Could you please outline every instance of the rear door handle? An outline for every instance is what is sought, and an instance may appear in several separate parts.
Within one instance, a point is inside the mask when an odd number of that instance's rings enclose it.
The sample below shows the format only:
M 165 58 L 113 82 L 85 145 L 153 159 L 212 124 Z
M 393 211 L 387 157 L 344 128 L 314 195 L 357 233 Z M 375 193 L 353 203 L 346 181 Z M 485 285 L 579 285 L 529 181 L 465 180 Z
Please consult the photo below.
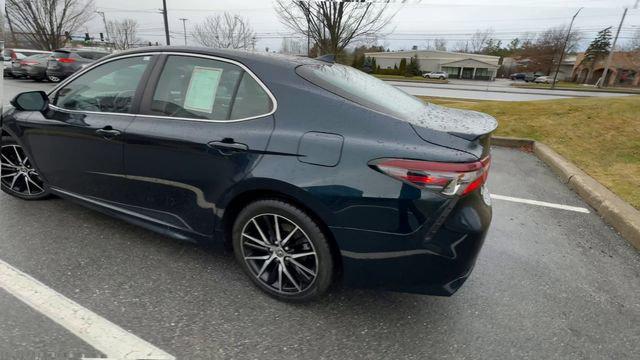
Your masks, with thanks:
M 230 155 L 236 152 L 243 152 L 248 151 L 249 147 L 245 144 L 234 142 L 233 139 L 227 138 L 220 141 L 212 141 L 207 144 L 209 147 L 217 150 L 223 155 Z
M 106 126 L 106 127 L 96 130 L 96 133 L 106 139 L 110 139 L 117 136 L 121 134 L 122 133 L 118 130 L 113 129 L 111 126 Z

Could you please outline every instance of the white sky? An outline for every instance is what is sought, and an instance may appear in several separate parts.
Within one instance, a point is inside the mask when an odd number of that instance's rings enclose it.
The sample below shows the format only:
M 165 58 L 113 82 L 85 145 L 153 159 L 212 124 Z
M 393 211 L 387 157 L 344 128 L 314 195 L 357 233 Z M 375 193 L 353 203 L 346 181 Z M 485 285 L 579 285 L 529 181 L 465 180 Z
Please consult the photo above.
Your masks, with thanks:
M 624 7 L 632 7 L 636 0 L 421 0 L 409 0 L 410 4 L 390 6 L 399 11 L 388 28 L 388 35 L 377 42 L 393 50 L 410 48 L 413 44 L 422 48 L 428 45 L 428 40 L 438 37 L 447 39 L 450 47 L 459 40 L 468 39 L 476 29 L 494 28 L 496 38 L 506 42 L 525 33 L 540 31 L 550 27 L 569 23 L 572 16 L 579 7 L 585 7 L 577 18 L 574 27 L 582 31 L 584 38 L 581 46 L 586 47 L 597 31 L 609 26 L 617 27 Z M 280 48 L 282 37 L 292 33 L 279 22 L 270 0 L 167 0 L 169 23 L 173 44 L 184 44 L 182 21 L 178 18 L 187 18 L 187 34 L 191 32 L 194 23 L 202 21 L 206 16 L 226 11 L 247 17 L 257 34 L 257 49 L 261 50 L 267 47 L 275 51 Z M 162 5 L 162 0 L 95 0 L 97 10 L 105 12 L 107 19 L 133 18 L 138 20 L 140 38 L 164 44 L 163 19 L 158 10 Z M 630 9 L 620 36 L 623 44 L 640 26 L 640 9 Z M 82 32 L 88 31 L 94 36 L 104 31 L 101 18 L 97 15 Z

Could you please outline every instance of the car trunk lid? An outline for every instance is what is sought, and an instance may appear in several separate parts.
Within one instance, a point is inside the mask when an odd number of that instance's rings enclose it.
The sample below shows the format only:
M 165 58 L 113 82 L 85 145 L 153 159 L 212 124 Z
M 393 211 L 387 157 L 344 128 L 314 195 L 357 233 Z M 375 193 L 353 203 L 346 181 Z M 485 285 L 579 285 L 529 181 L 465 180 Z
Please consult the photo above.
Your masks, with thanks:
M 480 112 L 450 108 L 428 103 L 421 112 L 414 114 L 413 118 L 409 121 L 416 132 L 423 140 L 445 146 L 454 148 L 472 153 L 480 158 L 489 152 L 490 138 L 492 133 L 497 127 L 497 121 L 491 116 Z

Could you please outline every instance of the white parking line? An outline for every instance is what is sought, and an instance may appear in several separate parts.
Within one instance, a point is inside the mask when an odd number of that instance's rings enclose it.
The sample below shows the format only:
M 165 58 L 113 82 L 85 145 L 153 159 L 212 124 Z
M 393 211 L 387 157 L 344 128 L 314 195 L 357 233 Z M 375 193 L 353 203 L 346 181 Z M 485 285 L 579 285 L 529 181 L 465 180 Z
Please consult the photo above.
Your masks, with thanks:
M 559 209 L 578 212 L 583 213 L 591 213 L 587 208 L 571 206 L 554 203 L 540 201 L 506 196 L 494 194 L 490 194 L 492 199 L 514 202 L 546 207 Z
M 53 290 L 27 274 L 22 272 L 4 261 L 0 260 L 0 287 L 28 305 L 57 323 L 109 358 L 118 359 L 141 359 L 174 360 L 175 357 L 123 329 Z

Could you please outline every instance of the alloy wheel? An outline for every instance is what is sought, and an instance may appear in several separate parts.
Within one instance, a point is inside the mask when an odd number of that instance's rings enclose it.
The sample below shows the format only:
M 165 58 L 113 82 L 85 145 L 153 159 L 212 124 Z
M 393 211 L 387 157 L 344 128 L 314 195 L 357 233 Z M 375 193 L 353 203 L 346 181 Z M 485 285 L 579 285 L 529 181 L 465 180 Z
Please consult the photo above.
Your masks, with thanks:
M 294 295 L 305 291 L 313 284 L 316 279 L 318 268 L 318 257 L 313 244 L 301 227 L 291 220 L 283 216 L 275 214 L 260 214 L 250 219 L 244 226 L 241 233 L 242 257 L 254 276 L 263 284 L 277 292 L 289 295 Z
M 44 185 L 38 174 L 33 167 L 30 161 L 22 148 L 19 145 L 11 144 L 0 146 L 0 181 L 5 187 L 14 192 L 22 195 L 31 196 L 41 195 L 45 192 Z

